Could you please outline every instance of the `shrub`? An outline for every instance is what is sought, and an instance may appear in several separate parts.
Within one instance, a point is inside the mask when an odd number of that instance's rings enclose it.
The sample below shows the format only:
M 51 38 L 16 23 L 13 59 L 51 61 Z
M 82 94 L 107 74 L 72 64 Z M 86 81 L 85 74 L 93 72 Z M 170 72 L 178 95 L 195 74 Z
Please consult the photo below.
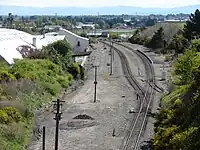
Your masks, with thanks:
M 73 75 L 74 78 L 77 79 L 80 77 L 81 70 L 80 69 L 79 65 L 77 63 L 74 63 L 68 68 L 68 72 Z
M 14 122 L 18 122 L 21 121 L 22 117 L 18 110 L 16 108 L 12 107 L 5 107 L 4 109 L 3 107 L 3 112 L 4 110 L 5 114 L 6 112 L 10 119 L 11 118 Z
M 67 87 L 69 86 L 71 81 L 72 81 L 72 76 L 68 75 L 65 75 L 61 67 L 48 60 L 37 59 L 33 60 L 25 59 L 24 60 L 20 60 L 16 61 L 16 62 L 12 69 L 13 74 L 17 75 L 18 77 L 23 78 L 40 81 L 37 83 L 40 83 L 47 91 L 53 95 L 56 95 L 61 89 L 61 87 Z M 78 65 L 78 64 L 75 63 L 71 65 L 69 69 L 68 69 L 70 73 L 73 73 L 74 78 L 78 78 L 80 73 L 80 69 Z
M 0 123 L 4 124 L 8 124 L 9 122 L 9 117 L 7 113 L 5 111 L 1 110 L 0 111 Z
M 58 83 L 61 84 L 62 87 L 67 88 L 70 84 L 71 80 L 72 82 L 73 76 L 71 75 L 68 75 L 64 76 L 58 76 L 57 79 Z
M 26 132 L 25 127 L 23 123 L 13 123 L 9 125 L 0 125 L 0 133 L 1 137 L 3 137 L 9 144 L 8 143 L 9 148 L 18 147 L 20 147 L 21 144 L 21 147 L 24 146 L 25 142 Z M 11 142 L 13 143 L 10 143 Z
M 54 96 L 58 94 L 59 93 L 61 89 L 61 85 L 58 83 L 54 84 L 46 82 L 42 83 L 42 84 L 47 92 Z
M 110 37 L 113 39 L 118 39 L 119 38 L 119 34 L 115 32 L 110 32 Z
M 12 107 L 6 107 L 0 110 L 0 123 L 7 124 L 14 122 L 19 122 L 22 118 L 21 114 L 19 112 L 16 108 Z
M 17 79 L 15 77 L 15 76 L 8 72 L 9 71 L 4 70 L 0 70 L 0 81 L 4 81 L 8 82 L 9 81 Z

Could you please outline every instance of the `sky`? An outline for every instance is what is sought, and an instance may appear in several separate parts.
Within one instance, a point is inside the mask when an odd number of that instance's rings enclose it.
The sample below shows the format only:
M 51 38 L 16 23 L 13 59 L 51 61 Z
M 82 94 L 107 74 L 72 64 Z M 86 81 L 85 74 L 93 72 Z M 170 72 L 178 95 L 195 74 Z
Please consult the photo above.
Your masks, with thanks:
M 66 7 L 74 6 L 81 7 L 95 7 L 114 6 L 122 5 L 126 6 L 145 7 L 151 7 L 168 8 L 185 6 L 192 5 L 200 4 L 200 0 L 0 0 L 0 5 L 12 5 L 25 6 L 44 7 L 57 7 L 61 6 Z

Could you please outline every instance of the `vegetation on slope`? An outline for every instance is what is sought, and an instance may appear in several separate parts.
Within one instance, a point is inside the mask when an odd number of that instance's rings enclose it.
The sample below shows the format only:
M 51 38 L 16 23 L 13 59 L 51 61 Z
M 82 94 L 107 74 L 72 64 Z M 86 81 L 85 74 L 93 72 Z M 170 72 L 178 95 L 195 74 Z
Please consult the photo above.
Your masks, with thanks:
M 161 108 L 160 112 L 156 115 L 157 121 L 155 124 L 155 128 L 154 147 L 155 150 L 198 150 L 200 146 L 200 118 L 199 120 L 200 112 L 200 76 L 200 39 L 192 40 L 200 36 L 199 28 L 194 28 L 200 20 L 200 12 L 197 10 L 195 13 L 196 16 L 192 15 L 191 20 L 187 22 L 186 26 L 184 27 L 184 31 L 183 35 L 186 39 L 185 35 L 190 33 L 190 35 L 187 35 L 187 40 L 192 43 L 189 47 L 181 51 L 185 53 L 178 58 L 174 65 L 173 72 L 175 80 L 176 89 L 164 96 L 161 100 Z M 191 28 L 191 24 L 194 24 L 193 28 Z M 196 17 L 196 20 L 192 19 Z
M 1 61 L 0 66 L 0 146 L 0 150 L 23 150 L 28 143 L 31 135 L 32 129 L 34 123 L 33 119 L 35 111 L 42 108 L 47 102 L 51 101 L 52 97 L 58 96 L 62 89 L 69 87 L 73 79 L 79 79 L 81 72 L 79 65 L 73 62 L 72 55 L 72 51 L 69 45 L 66 41 L 59 41 L 45 47 L 40 51 L 35 51 L 28 56 L 28 57 L 21 60 L 16 60 L 12 67 L 8 66 L 8 65 Z
M 151 27 L 146 28 L 138 30 L 136 30 L 132 37 L 128 40 L 132 43 L 135 44 L 139 44 L 147 46 L 147 47 L 156 49 L 157 48 L 162 48 L 165 46 L 164 43 L 165 40 L 166 44 L 170 44 L 174 35 L 180 31 L 183 27 L 183 25 L 179 23 L 157 23 L 157 24 Z M 162 41 L 157 42 L 156 40 L 157 36 L 158 38 L 162 38 Z M 158 46 L 154 46 L 153 42 L 158 44 Z
M 137 30 L 129 40 L 131 43 L 135 44 L 139 44 L 147 46 L 148 48 L 152 48 L 154 51 L 158 51 L 164 53 L 174 53 L 176 57 L 178 53 L 183 53 L 185 49 L 189 47 L 190 43 L 191 40 L 200 38 L 199 37 L 200 29 L 199 30 L 200 25 L 198 20 L 200 16 L 200 13 L 198 9 L 197 9 L 194 14 L 191 14 L 190 19 L 190 20 L 186 22 L 186 24 L 175 23 L 171 23 L 157 24 L 155 26 L 144 29 Z

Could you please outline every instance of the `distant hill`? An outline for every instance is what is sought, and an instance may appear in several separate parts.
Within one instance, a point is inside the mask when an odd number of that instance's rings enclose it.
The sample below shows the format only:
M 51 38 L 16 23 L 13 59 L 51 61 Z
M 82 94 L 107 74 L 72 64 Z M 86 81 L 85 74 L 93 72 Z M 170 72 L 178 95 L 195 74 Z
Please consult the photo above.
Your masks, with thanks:
M 183 7 L 171 8 L 145 8 L 126 6 L 106 7 L 91 8 L 75 7 L 47 7 L 43 8 L 31 7 L 15 6 L 9 5 L 0 5 L 0 15 L 6 15 L 10 12 L 17 15 L 55 15 L 56 12 L 59 15 L 97 15 L 98 11 L 101 15 L 119 15 L 124 14 L 135 15 L 136 13 L 139 14 L 143 15 L 154 14 L 170 14 L 168 13 L 174 14 L 181 13 L 185 13 L 189 14 L 194 12 L 195 10 L 200 8 L 200 5 L 196 5 Z

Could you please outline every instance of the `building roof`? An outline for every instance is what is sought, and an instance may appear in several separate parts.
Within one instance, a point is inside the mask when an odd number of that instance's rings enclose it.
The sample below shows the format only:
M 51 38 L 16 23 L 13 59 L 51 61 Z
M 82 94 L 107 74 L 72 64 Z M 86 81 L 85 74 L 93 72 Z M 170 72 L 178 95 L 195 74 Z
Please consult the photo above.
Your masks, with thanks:
M 29 34 L 25 32 L 13 29 L 10 29 L 0 28 L 0 55 L 10 64 L 11 64 L 15 61 L 12 60 L 16 58 L 18 59 L 22 59 L 22 55 L 21 54 L 17 49 L 18 47 L 26 45 L 27 46 L 34 48 L 40 49 L 40 48 L 58 40 L 62 40 L 66 37 L 62 35 L 59 35 L 55 36 L 50 34 L 45 35 L 45 39 L 42 35 L 37 36 Z M 33 40 L 34 36 L 36 39 L 36 46 L 34 47 L 33 44 Z
M 82 37 L 78 35 L 77 35 L 74 33 L 68 30 L 64 29 L 60 29 L 60 31 L 63 31 L 69 34 L 70 35 L 71 35 L 84 40 L 89 41 L 89 39 L 84 37 Z
M 43 35 L 35 36 L 33 37 L 36 37 L 36 47 L 37 49 L 41 49 L 43 46 L 47 46 L 47 45 L 56 41 L 65 39 L 65 35 L 55 35 L 57 36 L 54 35 L 46 34 L 44 39 Z

